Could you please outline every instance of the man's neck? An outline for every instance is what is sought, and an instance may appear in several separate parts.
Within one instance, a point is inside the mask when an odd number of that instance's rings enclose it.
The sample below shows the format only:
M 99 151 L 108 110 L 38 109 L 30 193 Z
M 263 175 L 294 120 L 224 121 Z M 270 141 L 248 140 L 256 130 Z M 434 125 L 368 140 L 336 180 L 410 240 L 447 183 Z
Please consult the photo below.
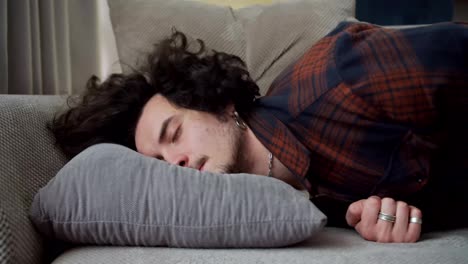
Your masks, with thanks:
M 248 129 L 245 131 L 240 150 L 243 155 L 240 156 L 241 160 L 242 168 L 244 168 L 244 172 L 259 175 L 263 175 L 267 176 L 269 172 L 269 155 L 270 151 L 263 145 L 250 128 L 246 128 Z M 297 189 L 303 189 L 300 183 L 290 171 L 275 157 L 273 157 L 272 176 L 277 179 L 281 180 L 291 185 Z
M 240 157 L 242 166 L 245 172 L 253 174 L 262 175 L 268 175 L 269 152 L 259 140 L 258 140 L 249 127 L 244 133 L 241 149 L 240 150 L 242 154 Z

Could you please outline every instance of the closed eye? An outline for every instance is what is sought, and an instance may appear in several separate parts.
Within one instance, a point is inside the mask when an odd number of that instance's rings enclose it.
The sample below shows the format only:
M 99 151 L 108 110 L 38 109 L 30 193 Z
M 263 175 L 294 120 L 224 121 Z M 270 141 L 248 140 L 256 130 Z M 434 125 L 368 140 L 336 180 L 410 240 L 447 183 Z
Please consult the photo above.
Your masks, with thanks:
M 172 139 L 172 143 L 175 143 L 180 137 L 182 130 L 180 125 L 176 130 Z

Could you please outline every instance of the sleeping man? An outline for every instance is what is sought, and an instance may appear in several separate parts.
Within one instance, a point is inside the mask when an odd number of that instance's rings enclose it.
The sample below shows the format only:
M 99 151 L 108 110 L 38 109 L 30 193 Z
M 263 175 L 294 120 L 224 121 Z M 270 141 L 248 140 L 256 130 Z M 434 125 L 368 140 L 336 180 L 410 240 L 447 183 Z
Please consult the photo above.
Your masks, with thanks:
M 304 53 L 296 62 L 285 69 L 273 82 L 265 96 L 259 98 L 259 89 L 240 58 L 221 52 L 207 50 L 202 41 L 190 43 L 184 34 L 176 31 L 168 38 L 160 42 L 149 56 L 145 66 L 130 74 L 112 74 L 103 84 L 95 77 L 91 78 L 84 93 L 71 108 L 57 116 L 49 127 L 55 135 L 57 144 L 70 158 L 93 144 L 106 142 L 124 145 L 145 155 L 197 170 L 224 173 L 244 173 L 277 178 L 310 194 L 310 198 L 328 217 L 330 226 L 352 226 L 364 239 L 380 242 L 416 242 L 422 231 L 462 227 L 468 226 L 468 136 L 468 25 L 445 23 L 411 29 L 395 30 L 362 23 L 340 23 L 338 27 Z

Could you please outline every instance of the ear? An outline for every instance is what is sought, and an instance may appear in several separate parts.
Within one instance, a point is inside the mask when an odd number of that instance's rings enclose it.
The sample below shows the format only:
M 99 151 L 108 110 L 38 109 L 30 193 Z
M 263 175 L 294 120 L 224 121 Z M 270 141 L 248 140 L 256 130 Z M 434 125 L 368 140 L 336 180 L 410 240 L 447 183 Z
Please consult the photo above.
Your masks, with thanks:
M 233 116 L 234 111 L 236 111 L 235 107 L 233 103 L 229 103 L 226 107 L 222 114 L 217 116 L 219 120 L 223 122 L 227 122 L 228 120 L 232 119 L 232 114 Z
M 225 112 L 229 115 L 230 115 L 235 111 L 236 111 L 235 107 L 233 103 L 229 103 L 226 107 L 226 111 Z

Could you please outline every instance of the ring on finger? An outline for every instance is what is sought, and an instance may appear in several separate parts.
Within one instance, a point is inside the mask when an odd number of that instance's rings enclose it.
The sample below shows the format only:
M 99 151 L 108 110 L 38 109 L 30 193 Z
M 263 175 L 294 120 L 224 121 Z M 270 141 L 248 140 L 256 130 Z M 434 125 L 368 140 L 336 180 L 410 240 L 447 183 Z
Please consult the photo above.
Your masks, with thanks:
M 410 217 L 409 222 L 410 223 L 421 224 L 423 223 L 421 218 L 417 217 Z
M 378 219 L 389 222 L 394 223 L 396 219 L 396 216 L 387 214 L 380 212 L 379 211 Z

